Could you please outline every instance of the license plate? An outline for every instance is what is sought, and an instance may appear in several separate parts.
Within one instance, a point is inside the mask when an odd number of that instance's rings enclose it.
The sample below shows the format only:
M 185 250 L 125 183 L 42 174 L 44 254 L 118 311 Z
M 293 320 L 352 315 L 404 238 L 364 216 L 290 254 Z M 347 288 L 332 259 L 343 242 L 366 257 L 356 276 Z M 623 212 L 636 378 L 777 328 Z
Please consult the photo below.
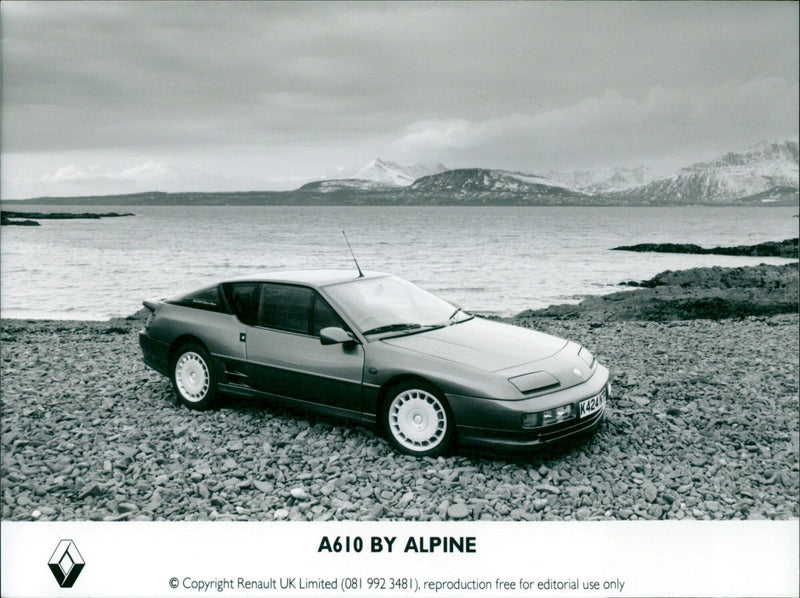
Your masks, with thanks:
M 606 394 L 604 391 L 594 397 L 580 402 L 579 407 L 579 412 L 581 418 L 592 414 L 600 410 L 605 406 Z

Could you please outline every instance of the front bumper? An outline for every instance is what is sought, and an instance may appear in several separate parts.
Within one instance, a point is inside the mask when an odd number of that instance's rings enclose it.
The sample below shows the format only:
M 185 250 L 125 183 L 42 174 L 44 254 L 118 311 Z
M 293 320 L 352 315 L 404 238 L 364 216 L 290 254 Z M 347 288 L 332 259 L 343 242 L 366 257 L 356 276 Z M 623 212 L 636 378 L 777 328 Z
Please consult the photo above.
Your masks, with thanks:
M 516 401 L 508 401 L 453 395 L 446 395 L 454 416 L 459 445 L 512 452 L 528 450 L 590 432 L 599 426 L 604 419 L 607 407 L 609 384 L 609 371 L 599 364 L 592 378 L 580 385 L 538 397 Z M 542 411 L 570 403 L 574 403 L 577 414 L 579 403 L 604 391 L 607 393 L 605 406 L 599 410 L 584 417 L 580 417 L 556 424 L 537 428 L 522 428 L 523 414 Z

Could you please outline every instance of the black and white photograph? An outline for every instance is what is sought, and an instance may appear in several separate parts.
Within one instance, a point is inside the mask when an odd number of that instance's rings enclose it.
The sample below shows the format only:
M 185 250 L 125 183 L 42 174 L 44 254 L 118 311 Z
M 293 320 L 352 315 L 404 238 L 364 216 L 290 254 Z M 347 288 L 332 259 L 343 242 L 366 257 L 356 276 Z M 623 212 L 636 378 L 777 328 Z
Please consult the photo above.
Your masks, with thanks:
M 496 582 L 482 530 L 515 530 L 514 540 L 549 529 L 679 529 L 678 524 L 725 530 L 797 530 L 800 513 L 800 342 L 798 296 L 798 2 L 52 2 L 12 1 L 0 4 L 2 47 L 0 294 L 2 536 L 54 529 L 38 567 L 47 578 L 27 594 L 9 572 L 13 552 L 4 541 L 3 595 L 62 595 L 92 581 L 99 557 L 88 541 L 57 526 L 94 525 L 110 534 L 162 526 L 165 542 L 186 530 L 241 530 L 258 523 L 317 537 L 308 558 L 355 550 L 358 541 L 398 535 L 396 549 L 464 563 L 477 551 L 488 586 L 405 569 L 403 584 L 385 588 L 366 573 L 294 586 L 238 585 L 236 572 L 171 574 L 152 583 L 164 596 L 223 595 L 490 596 L 669 595 L 669 573 L 646 588 L 613 576 L 595 588 L 579 575 Z M 797 594 L 797 572 L 766 590 L 770 595 Z M 796 566 L 797 542 L 781 553 Z

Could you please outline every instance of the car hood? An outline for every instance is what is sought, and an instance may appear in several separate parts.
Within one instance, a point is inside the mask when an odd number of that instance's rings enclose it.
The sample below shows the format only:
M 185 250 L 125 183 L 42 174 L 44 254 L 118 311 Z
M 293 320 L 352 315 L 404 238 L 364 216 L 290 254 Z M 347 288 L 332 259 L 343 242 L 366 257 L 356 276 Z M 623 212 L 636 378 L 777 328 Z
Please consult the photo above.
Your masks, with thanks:
M 420 333 L 385 339 L 381 342 L 394 346 L 451 361 L 486 371 L 497 371 L 548 358 L 559 352 L 568 344 L 566 340 L 533 330 L 517 327 L 475 317 L 469 320 L 442 328 Z

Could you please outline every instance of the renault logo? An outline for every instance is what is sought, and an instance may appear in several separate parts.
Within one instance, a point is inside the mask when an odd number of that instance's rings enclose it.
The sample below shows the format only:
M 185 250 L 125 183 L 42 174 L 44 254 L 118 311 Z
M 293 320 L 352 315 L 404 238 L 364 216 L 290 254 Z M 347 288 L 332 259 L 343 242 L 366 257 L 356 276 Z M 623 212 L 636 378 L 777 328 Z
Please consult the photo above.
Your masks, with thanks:
M 574 367 L 573 372 L 576 376 L 582 376 L 582 373 L 580 369 Z
M 85 563 L 75 544 L 72 540 L 61 540 L 55 550 L 48 562 L 48 565 L 60 587 L 64 588 L 68 588 L 72 587 L 85 565 Z

